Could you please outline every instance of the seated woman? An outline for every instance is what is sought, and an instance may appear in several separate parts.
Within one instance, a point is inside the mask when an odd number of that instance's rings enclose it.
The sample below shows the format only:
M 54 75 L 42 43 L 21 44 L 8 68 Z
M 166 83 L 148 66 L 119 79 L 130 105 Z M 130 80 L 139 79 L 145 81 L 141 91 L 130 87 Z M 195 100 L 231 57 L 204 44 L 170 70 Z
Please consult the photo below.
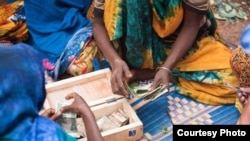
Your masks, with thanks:
M 236 92 L 224 86 L 224 82 L 228 82 L 234 85 L 238 85 L 238 81 L 233 74 L 229 61 L 232 50 L 223 44 L 216 35 L 216 22 L 210 9 L 208 0 L 151 0 L 153 1 L 143 0 L 138 1 L 132 0 L 121 1 L 119 0 L 96 0 L 94 12 L 95 16 L 93 26 L 94 37 L 98 46 L 110 64 L 112 69 L 111 83 L 113 92 L 127 96 L 128 94 L 124 86 L 123 81 L 134 79 L 154 79 L 151 89 L 155 88 L 159 85 L 164 85 L 169 88 L 170 78 L 173 76 L 177 78 L 176 89 L 179 93 L 189 96 L 197 101 L 212 105 L 229 104 L 235 103 Z
M 39 116 L 39 111 L 42 109 L 46 95 L 44 75 L 44 70 L 40 59 L 37 52 L 31 47 L 22 43 L 21 44 L 17 44 L 10 47 L 4 47 L 0 48 L 0 57 L 6 59 L 1 59 L 0 68 L 1 68 L 0 73 L 0 105 L 2 108 L 0 114 L 0 122 L 1 126 L 0 131 L 0 140 L 23 141 L 76 141 L 76 139 L 67 134 L 57 123 L 43 116 Z M 101 141 L 103 140 L 98 127 L 94 116 L 86 102 L 78 94 L 68 94 L 65 99 L 74 99 L 74 101 L 71 105 L 63 107 L 60 112 L 55 115 L 55 113 L 47 111 L 43 114 L 56 120 L 64 112 L 71 111 L 75 112 L 81 116 L 88 132 L 86 132 L 88 140 L 97 141 Z
M 250 24 L 243 29 L 240 40 L 241 46 L 234 50 L 230 61 L 234 73 L 237 77 L 239 81 L 242 92 L 238 94 L 239 99 L 237 99 L 236 105 L 241 113 L 242 113 L 238 123 L 241 124 L 250 124 L 250 104 L 249 100 L 250 88 L 250 44 Z M 248 94 L 245 95 L 241 94 L 244 92 Z
M 39 51 L 39 55 L 42 57 L 44 66 L 48 75 L 52 77 L 54 81 L 57 80 L 58 76 L 66 72 L 74 76 L 75 75 L 83 74 L 89 72 L 93 70 L 92 60 L 96 55 L 98 50 L 93 41 L 92 34 L 92 23 L 90 18 L 91 16 L 91 8 L 92 0 L 45 0 L 41 1 L 33 0 L 24 0 L 25 7 L 24 5 L 27 25 L 29 32 L 30 36 L 27 42 L 29 44 L 35 48 Z
M 92 38 L 92 24 L 91 20 L 93 16 L 92 0 L 87 0 L 83 1 L 79 0 L 73 2 L 66 0 L 61 1 L 55 0 L 49 0 L 40 2 L 32 0 L 8 0 L 5 2 L 1 3 L 0 12 L 1 17 L 0 20 L 0 46 L 7 46 L 21 42 L 24 42 L 29 44 L 38 50 L 43 62 L 43 64 L 46 70 L 47 82 L 58 80 L 59 75 L 66 73 L 70 74 L 72 76 L 83 74 L 92 71 L 94 66 L 92 64 L 93 59 L 97 54 L 98 50 Z M 98 64 L 101 57 L 96 59 Z M 52 7 L 54 8 L 47 8 Z

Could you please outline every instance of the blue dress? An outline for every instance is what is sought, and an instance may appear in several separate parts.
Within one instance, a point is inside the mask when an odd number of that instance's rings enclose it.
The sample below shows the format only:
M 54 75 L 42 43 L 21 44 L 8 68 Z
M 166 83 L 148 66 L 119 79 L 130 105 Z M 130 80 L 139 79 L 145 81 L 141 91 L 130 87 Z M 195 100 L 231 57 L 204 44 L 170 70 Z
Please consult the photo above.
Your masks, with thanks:
M 29 39 L 27 43 L 37 49 L 39 53 L 42 58 L 48 60 L 52 64 L 56 64 L 56 69 L 53 68 L 53 72 L 56 76 L 61 73 L 65 72 L 67 68 L 72 60 L 72 56 L 77 57 L 81 50 L 81 44 L 86 42 L 92 35 L 92 24 L 90 20 L 86 18 L 86 14 L 91 3 L 91 0 L 34 0 L 24 0 L 24 6 L 27 24 L 30 35 Z

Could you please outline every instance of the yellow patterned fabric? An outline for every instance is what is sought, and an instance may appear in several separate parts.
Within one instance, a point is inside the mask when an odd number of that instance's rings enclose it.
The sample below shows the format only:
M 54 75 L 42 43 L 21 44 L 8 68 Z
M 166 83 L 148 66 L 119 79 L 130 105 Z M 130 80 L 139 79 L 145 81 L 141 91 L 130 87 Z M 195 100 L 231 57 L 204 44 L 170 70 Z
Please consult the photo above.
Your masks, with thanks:
M 179 81 L 180 89 L 177 89 L 183 94 L 189 96 L 195 99 L 200 102 L 208 104 L 216 105 L 221 104 L 231 104 L 235 103 L 236 97 L 236 93 L 231 89 L 223 86 L 225 82 L 228 82 L 235 86 L 239 85 L 238 79 L 234 76 L 231 68 L 229 59 L 233 51 L 227 47 L 213 38 L 207 37 L 197 43 L 197 48 L 190 52 L 188 56 L 177 64 L 175 68 L 176 72 L 182 72 L 178 75 L 183 75 L 183 77 L 179 77 Z M 206 77 L 202 76 L 206 73 Z M 199 72 L 197 73 L 192 73 L 193 72 Z M 186 74 L 190 73 L 189 75 Z
M 160 17 L 158 12 L 157 11 L 156 7 L 153 7 L 153 20 L 152 25 L 157 34 L 162 38 L 166 37 L 170 35 L 174 32 L 175 32 L 177 28 L 178 28 L 182 21 L 183 17 L 183 9 L 181 3 L 177 4 L 174 4 L 174 6 L 168 7 L 167 8 L 169 12 L 169 13 L 173 13 L 175 14 L 171 15 L 170 14 L 163 18 Z M 151 4 L 155 3 L 153 1 L 153 0 L 151 0 Z M 163 9 L 166 8 L 163 4 L 162 10 Z M 161 5 L 160 3 L 159 6 Z M 172 28 L 169 28 L 170 27 Z
M 108 32 L 108 34 L 111 40 L 114 40 L 120 38 L 122 35 L 119 30 L 121 30 L 122 27 L 120 26 L 118 22 L 121 22 L 117 19 L 120 19 L 122 14 L 121 7 L 118 5 L 121 5 L 122 1 L 123 0 L 107 0 L 105 1 L 104 14 L 104 22 Z
M 139 1 L 127 0 L 125 10 L 121 9 L 124 5 L 122 0 L 106 0 L 105 3 L 104 14 L 105 24 L 111 40 L 122 38 L 125 43 L 126 52 L 123 52 L 126 57 L 128 64 L 133 68 L 145 68 L 152 69 L 162 65 L 171 51 L 175 38 L 171 38 L 172 40 L 166 42 L 167 37 L 172 37 L 173 33 L 177 33 L 179 27 L 183 19 L 183 9 L 184 7 L 181 0 L 168 0 L 169 4 L 165 1 L 151 0 L 151 4 L 146 1 Z M 208 34 L 201 37 L 196 41 L 184 57 L 177 64 L 172 71 L 173 75 L 178 78 L 176 90 L 180 93 L 203 103 L 213 105 L 234 104 L 236 100 L 236 92 L 231 89 L 224 86 L 225 81 L 233 85 L 238 86 L 239 84 L 231 69 L 229 60 L 232 53 L 231 49 L 227 47 L 214 36 L 216 25 L 213 15 L 210 10 L 206 11 L 204 9 L 200 12 L 206 12 L 206 18 L 210 20 L 211 25 L 208 29 Z M 151 11 L 151 6 L 153 6 L 153 18 L 148 16 L 152 14 L 146 11 Z M 163 6 L 165 3 L 168 7 Z M 153 19 L 153 26 L 151 22 Z
M 92 39 L 90 39 L 84 48 L 81 52 L 79 56 L 77 57 L 75 61 L 72 62 L 68 68 L 68 73 L 74 76 L 75 76 L 88 73 L 93 71 L 93 65 L 92 61 L 94 57 L 101 58 L 101 57 L 98 53 L 98 49 L 94 40 Z
M 166 17 L 162 18 L 162 16 L 157 13 L 157 9 L 153 6 L 153 14 L 152 18 L 153 20 L 152 25 L 154 29 L 160 37 L 165 37 L 171 34 L 178 28 L 182 21 L 183 17 L 183 9 L 181 3 L 177 0 L 178 1 L 173 1 L 173 2 L 167 9 L 169 13 Z M 121 18 L 122 14 L 122 10 L 121 6 L 123 1 L 121 0 L 105 0 L 105 4 L 103 3 L 104 1 L 102 0 L 96 0 L 99 4 L 97 8 L 102 9 L 102 6 L 99 5 L 104 5 L 104 20 L 106 28 L 107 28 L 108 34 L 111 40 L 114 40 L 119 38 L 123 35 L 118 31 L 123 29 L 120 26 Z M 152 6 L 156 1 L 151 0 L 150 2 Z M 162 9 L 166 9 L 166 7 L 161 6 Z M 158 3 L 158 7 L 162 4 Z
M 177 69 L 181 71 L 198 71 L 220 69 L 229 69 L 230 67 L 230 62 L 229 60 L 232 53 L 232 50 L 217 40 L 211 37 L 207 37 L 202 39 L 196 43 L 196 49 L 191 50 L 188 55 L 185 56 L 185 59 L 181 60 L 176 66 Z
M 8 4 L 6 4 L 0 7 L 0 42 L 11 41 L 9 42 L 16 43 L 21 42 L 27 40 L 28 36 L 28 30 L 25 21 L 25 16 L 23 10 L 23 5 L 24 7 L 23 0 L 18 0 L 18 1 Z
M 235 106 L 241 114 L 242 110 L 243 112 L 243 105 L 240 101 L 238 97 L 236 99 Z
M 79 55 L 76 59 L 76 60 L 71 63 L 67 70 L 67 74 L 68 73 L 73 76 L 75 76 L 85 74 L 94 71 L 93 59 L 96 58 L 100 60 L 103 58 L 103 57 L 98 48 L 94 39 L 92 38 L 90 38 L 86 44 L 87 45 L 84 45 L 82 50 Z M 95 1 L 92 1 L 92 3 L 89 8 L 87 14 L 87 18 L 93 21 L 94 17 L 94 12 L 93 14 Z

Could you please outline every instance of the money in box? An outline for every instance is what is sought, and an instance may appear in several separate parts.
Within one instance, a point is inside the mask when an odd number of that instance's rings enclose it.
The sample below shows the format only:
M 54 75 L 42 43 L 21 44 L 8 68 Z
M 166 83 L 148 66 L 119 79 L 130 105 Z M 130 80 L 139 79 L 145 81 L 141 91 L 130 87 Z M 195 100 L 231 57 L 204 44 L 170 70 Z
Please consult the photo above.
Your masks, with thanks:
M 109 69 L 104 69 L 82 75 L 62 80 L 52 83 L 47 84 L 46 87 L 47 94 L 45 103 L 44 104 L 44 108 L 51 108 L 57 109 L 61 106 L 68 104 L 71 101 L 65 100 L 65 96 L 70 93 L 75 92 L 82 96 L 91 108 L 91 109 L 95 116 L 98 126 L 103 137 L 105 141 L 115 141 L 120 140 L 133 141 L 142 139 L 143 135 L 143 125 L 136 113 L 126 98 L 120 95 L 113 94 L 111 88 L 110 79 L 111 73 Z M 64 113 L 61 120 L 59 120 L 59 124 L 62 125 L 66 132 L 79 139 L 79 141 L 83 141 L 87 140 L 85 134 L 85 130 L 84 124 L 81 119 L 72 113 Z

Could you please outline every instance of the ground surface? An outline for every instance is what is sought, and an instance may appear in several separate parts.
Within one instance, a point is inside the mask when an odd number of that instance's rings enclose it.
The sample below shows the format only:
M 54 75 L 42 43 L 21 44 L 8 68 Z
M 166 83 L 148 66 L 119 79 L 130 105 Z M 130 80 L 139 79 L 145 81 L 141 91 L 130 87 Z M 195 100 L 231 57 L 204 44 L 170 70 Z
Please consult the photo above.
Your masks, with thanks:
M 236 45 L 240 45 L 240 44 L 239 40 L 242 29 L 247 25 L 250 24 L 250 17 L 249 15 L 247 20 L 237 19 L 235 23 L 231 23 L 230 21 L 224 20 L 217 20 L 217 29 L 222 38 L 228 42 Z M 248 15 L 250 14 L 250 1 L 248 0 L 231 0 L 231 1 L 239 3 L 245 2 L 246 3 L 241 6 Z

